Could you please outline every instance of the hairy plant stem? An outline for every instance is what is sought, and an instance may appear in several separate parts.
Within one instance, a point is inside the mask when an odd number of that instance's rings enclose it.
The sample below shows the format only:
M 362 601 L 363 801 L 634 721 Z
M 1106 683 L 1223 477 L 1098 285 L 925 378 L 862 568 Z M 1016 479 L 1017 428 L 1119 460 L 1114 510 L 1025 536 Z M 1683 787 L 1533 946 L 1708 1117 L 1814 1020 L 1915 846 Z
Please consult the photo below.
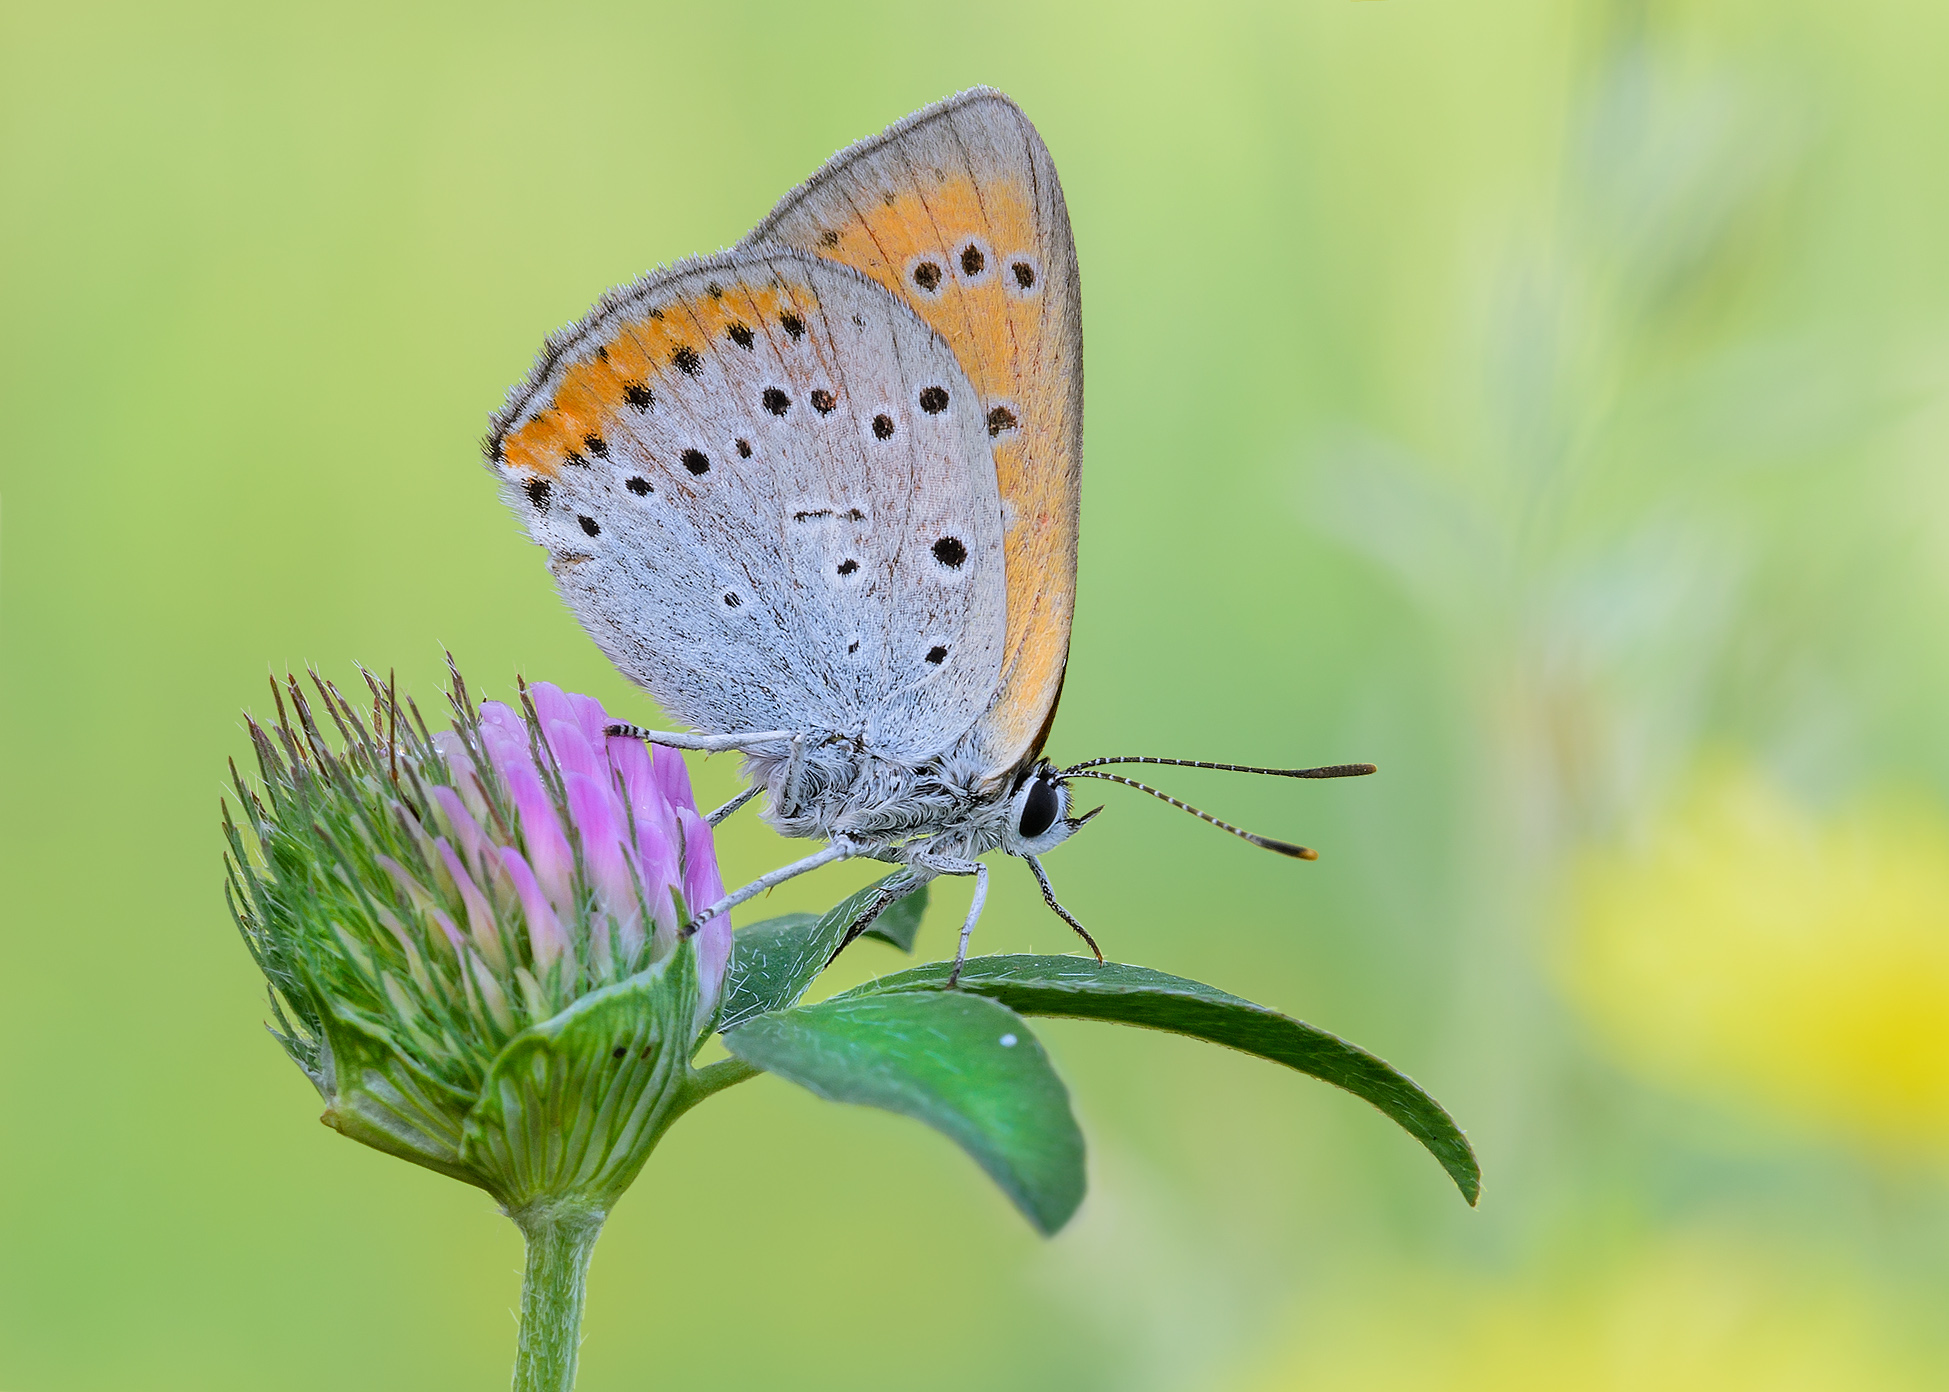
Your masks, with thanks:
M 512 1381 L 513 1392 L 570 1392 L 575 1380 L 587 1271 L 606 1212 L 584 1202 L 546 1201 L 510 1214 L 527 1241 L 517 1354 Z

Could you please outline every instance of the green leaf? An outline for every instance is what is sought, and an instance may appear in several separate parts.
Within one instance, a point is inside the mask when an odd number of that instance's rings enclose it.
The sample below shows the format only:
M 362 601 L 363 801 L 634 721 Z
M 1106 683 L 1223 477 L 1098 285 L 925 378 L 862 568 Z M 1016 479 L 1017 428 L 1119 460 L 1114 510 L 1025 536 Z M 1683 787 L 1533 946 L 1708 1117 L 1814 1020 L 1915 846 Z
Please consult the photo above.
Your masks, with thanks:
M 693 946 L 686 941 L 670 956 L 644 972 L 586 996 L 556 1016 L 517 1035 L 497 1055 L 483 1083 L 480 1098 L 466 1118 L 461 1158 L 512 1211 L 539 1201 L 581 1196 L 606 1207 L 627 1187 L 670 1122 L 689 1105 L 689 1062 L 695 1050 L 699 1004 Z
M 719 1030 L 727 1030 L 756 1015 L 793 1004 L 821 970 L 831 950 L 818 951 L 822 916 L 808 913 L 791 913 L 739 928 L 734 935 L 732 956 L 727 968 L 720 1009 Z M 852 904 L 850 897 L 832 912 Z
M 910 954 L 913 950 L 914 942 L 928 905 L 929 886 L 923 882 L 920 886 L 885 909 L 864 932 L 862 936 L 880 939 Z
M 1041 1232 L 1052 1235 L 1070 1219 L 1085 1192 L 1084 1145 L 1063 1085 L 1038 1042 L 1015 1012 L 994 1001 L 964 993 L 908 992 L 836 1000 L 759 1016 L 726 1035 L 725 1044 L 736 1058 L 789 1079 L 830 1100 L 873 1106 L 915 1117 L 949 1136 L 975 1159 Z
M 1000 1002 L 1023 1014 L 1103 1020 L 1184 1034 L 1279 1062 L 1344 1089 L 1373 1104 L 1421 1142 L 1445 1169 L 1471 1206 L 1479 1198 L 1480 1170 L 1466 1137 L 1434 1099 L 1381 1059 L 1333 1035 L 1285 1015 L 1202 984 L 1141 967 L 1071 956 L 996 955 L 968 960 L 960 977 L 959 988 Z M 926 964 L 869 982 L 828 1002 L 874 998 L 880 994 L 945 989 L 950 963 Z
M 885 891 L 903 895 L 881 914 L 882 920 L 894 915 L 910 892 L 901 888 L 913 878 L 903 869 L 851 895 L 823 915 L 789 914 L 744 927 L 734 935 L 733 955 L 727 974 L 718 1028 L 724 1032 L 757 1015 L 792 1006 L 828 964 L 856 920 Z M 919 908 L 911 909 L 912 923 L 904 928 L 907 940 L 887 939 L 908 950 L 924 904 L 924 885 Z M 901 931 L 905 920 L 896 918 L 894 932 Z

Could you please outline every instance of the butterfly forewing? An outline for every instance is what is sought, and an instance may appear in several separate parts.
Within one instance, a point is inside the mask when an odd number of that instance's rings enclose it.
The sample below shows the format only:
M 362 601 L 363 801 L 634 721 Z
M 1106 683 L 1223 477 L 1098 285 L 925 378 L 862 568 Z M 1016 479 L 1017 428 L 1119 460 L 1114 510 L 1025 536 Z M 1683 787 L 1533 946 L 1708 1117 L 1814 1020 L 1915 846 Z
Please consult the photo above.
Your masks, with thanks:
M 551 342 L 535 372 L 495 420 L 488 451 L 509 500 L 545 549 L 563 595 L 606 654 L 675 717 L 708 734 L 773 728 L 854 733 L 888 757 L 918 761 L 947 750 L 993 702 L 1004 660 L 1003 515 L 980 396 L 950 348 L 895 296 L 847 269 L 776 247 L 737 251 L 651 276 L 606 298 L 585 322 Z
M 980 724 L 986 753 L 997 775 L 1036 752 L 1060 691 L 1074 601 L 1082 416 L 1081 338 L 1078 272 L 1068 217 L 1053 163 L 1031 123 L 1004 95 L 979 88 L 917 113 L 878 137 L 846 149 L 779 205 L 740 245 L 785 244 L 852 267 L 896 295 L 947 341 L 978 393 L 1004 514 L 1007 613 L 1000 685 Z

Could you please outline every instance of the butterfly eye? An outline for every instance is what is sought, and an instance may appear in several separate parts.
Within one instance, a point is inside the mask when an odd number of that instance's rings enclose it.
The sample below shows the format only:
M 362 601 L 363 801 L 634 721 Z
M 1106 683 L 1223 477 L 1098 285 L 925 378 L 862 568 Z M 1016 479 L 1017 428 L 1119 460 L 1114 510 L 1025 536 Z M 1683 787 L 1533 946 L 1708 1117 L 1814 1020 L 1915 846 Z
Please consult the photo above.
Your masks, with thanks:
M 1061 801 L 1055 783 L 1048 779 L 1037 777 L 1032 780 L 1023 803 L 1017 832 L 1023 839 L 1032 840 L 1040 836 L 1053 825 L 1061 810 Z

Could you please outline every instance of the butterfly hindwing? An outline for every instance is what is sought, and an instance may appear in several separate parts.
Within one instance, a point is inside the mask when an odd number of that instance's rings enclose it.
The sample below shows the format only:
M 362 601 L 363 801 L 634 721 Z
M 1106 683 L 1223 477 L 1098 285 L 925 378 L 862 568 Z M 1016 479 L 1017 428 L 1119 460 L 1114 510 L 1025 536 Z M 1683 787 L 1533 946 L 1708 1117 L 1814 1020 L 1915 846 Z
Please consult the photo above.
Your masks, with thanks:
M 786 245 L 850 266 L 905 302 L 948 343 L 977 391 L 1003 508 L 1007 611 L 1000 685 L 978 728 L 995 777 L 1037 752 L 1060 692 L 1074 603 L 1083 405 L 1079 276 L 1067 211 L 1051 157 L 1028 119 L 999 91 L 976 89 L 911 115 L 880 136 L 844 150 L 778 206 L 740 246 Z
M 918 760 L 945 751 L 990 706 L 1002 672 L 1004 636 L 1002 512 L 979 395 L 950 348 L 898 299 L 848 269 L 774 246 L 683 264 L 608 295 L 582 324 L 551 341 L 533 375 L 494 422 L 488 450 L 507 499 L 545 549 L 561 592 L 605 653 L 673 716 L 707 734 L 767 728 L 855 732 L 889 756 Z

